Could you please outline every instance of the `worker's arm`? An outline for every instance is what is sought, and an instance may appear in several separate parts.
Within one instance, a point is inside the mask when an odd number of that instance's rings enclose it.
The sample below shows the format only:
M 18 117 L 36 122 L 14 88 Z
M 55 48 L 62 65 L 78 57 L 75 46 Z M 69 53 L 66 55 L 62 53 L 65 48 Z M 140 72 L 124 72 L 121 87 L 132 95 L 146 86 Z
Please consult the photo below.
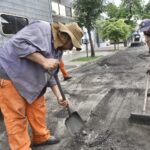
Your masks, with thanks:
M 26 58 L 41 65 L 45 70 L 52 70 L 58 66 L 59 62 L 59 60 L 52 58 L 47 58 L 45 57 L 41 54 L 37 52 L 30 54 L 26 56 Z
M 27 56 L 26 58 L 43 66 L 43 68 L 47 70 L 51 70 L 57 67 L 59 63 L 60 62 L 56 59 L 50 58 L 46 58 L 42 55 L 40 53 L 34 52 L 36 53 L 33 53 Z M 51 88 L 54 94 L 57 98 L 58 103 L 64 107 L 67 107 L 68 105 L 68 101 L 63 99 L 60 92 L 58 87 L 57 85 L 53 85 Z
M 64 107 L 67 107 L 68 105 L 68 101 L 63 99 L 63 97 L 62 97 L 58 87 L 59 86 L 55 85 L 51 87 L 52 90 L 54 94 L 57 98 L 58 103 Z

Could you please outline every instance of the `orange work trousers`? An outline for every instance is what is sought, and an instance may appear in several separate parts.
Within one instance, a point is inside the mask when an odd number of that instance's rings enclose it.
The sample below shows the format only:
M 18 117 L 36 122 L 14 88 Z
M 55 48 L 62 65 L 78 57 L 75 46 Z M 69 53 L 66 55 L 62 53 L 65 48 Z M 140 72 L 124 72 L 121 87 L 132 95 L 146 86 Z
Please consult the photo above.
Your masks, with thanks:
M 0 79 L 0 108 L 4 117 L 4 121 L 6 128 L 8 136 L 8 140 L 9 144 L 11 150 L 31 150 L 30 146 L 31 144 L 30 137 L 28 133 L 28 124 L 30 124 L 32 129 L 32 139 L 33 143 L 39 144 L 45 141 L 50 138 L 50 133 L 48 129 L 46 127 L 46 121 L 45 117 L 46 113 L 46 109 L 44 96 L 42 96 L 38 98 L 31 104 L 27 103 L 27 101 L 22 97 L 19 94 L 13 85 L 13 84 L 10 80 L 6 80 Z
M 63 60 L 61 58 L 60 63 L 60 69 L 64 78 L 69 76 L 68 72 L 65 70 L 65 66 Z

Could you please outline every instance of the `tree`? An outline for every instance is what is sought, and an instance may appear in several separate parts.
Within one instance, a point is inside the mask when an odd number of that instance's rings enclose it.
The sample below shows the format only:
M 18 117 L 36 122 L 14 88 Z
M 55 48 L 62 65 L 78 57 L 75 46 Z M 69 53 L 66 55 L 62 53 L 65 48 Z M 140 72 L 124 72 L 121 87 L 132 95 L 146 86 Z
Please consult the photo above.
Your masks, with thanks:
M 106 11 L 109 18 L 119 18 L 119 9 L 115 4 L 111 3 L 109 3 L 106 7 L 105 11 Z
M 87 30 L 89 38 L 91 49 L 91 57 L 94 57 L 95 55 L 95 53 L 92 40 L 91 36 L 91 32 L 93 28 L 94 29 L 95 22 L 98 17 L 99 17 L 101 12 L 103 11 L 103 7 L 105 0 L 76 0 L 73 5 L 75 14 L 75 17 L 77 21 L 80 25 L 85 27 L 86 29 L 87 27 Z
M 103 30 L 100 30 L 100 32 L 101 36 L 105 39 L 107 39 L 111 40 L 114 44 L 114 48 L 116 51 L 116 44 L 120 45 L 119 44 L 120 40 L 124 40 L 122 41 L 126 40 L 129 34 L 130 30 L 130 25 L 129 27 L 126 23 L 125 24 L 123 19 L 115 20 L 117 19 L 115 19 L 111 19 L 109 20 L 105 20 L 107 21 L 103 22 L 103 26 L 100 28 L 103 28 Z M 119 45 L 118 48 L 119 50 Z
M 150 18 L 150 1 L 145 5 L 144 10 L 142 17 L 142 19 Z
M 120 10 L 124 9 L 125 10 L 123 16 L 124 14 L 124 18 L 126 18 L 127 20 L 131 20 L 134 16 L 134 20 L 135 18 L 136 20 L 140 18 L 142 16 L 143 12 L 143 0 L 122 0 L 120 6 L 121 9 Z
M 95 30 L 96 28 L 97 37 L 101 37 L 102 38 L 101 32 L 102 32 L 104 24 L 105 24 L 105 20 L 101 19 L 101 21 L 99 18 L 97 21 L 96 19 Z M 98 42 L 99 42 L 99 41 L 98 40 Z
M 108 15 L 109 18 L 124 19 L 126 24 L 130 25 L 132 28 L 133 29 L 135 28 L 137 24 L 137 20 L 141 19 L 143 15 L 145 15 L 145 16 L 146 17 L 143 18 L 147 18 L 146 16 L 147 16 L 149 16 L 144 14 L 147 14 L 145 13 L 143 13 L 145 6 L 144 8 L 144 4 L 143 0 L 121 0 L 121 4 L 118 6 L 114 5 L 116 4 L 110 3 L 106 6 L 106 11 Z M 149 7 L 146 9 L 149 10 Z

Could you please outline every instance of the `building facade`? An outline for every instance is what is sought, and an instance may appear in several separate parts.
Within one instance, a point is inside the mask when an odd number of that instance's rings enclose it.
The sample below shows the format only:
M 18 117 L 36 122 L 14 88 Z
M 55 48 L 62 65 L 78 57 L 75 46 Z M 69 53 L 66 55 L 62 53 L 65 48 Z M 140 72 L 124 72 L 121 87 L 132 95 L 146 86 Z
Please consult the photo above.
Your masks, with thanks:
M 52 6 L 51 4 L 52 8 L 52 15 L 53 21 L 58 22 L 66 23 L 74 21 L 73 20 L 73 12 L 72 7 L 73 1 L 71 0 L 52 0 Z
M 6 13 L 14 15 L 26 17 L 31 20 L 40 20 L 51 21 L 51 1 L 49 0 L 18 0 L 0 0 L 0 13 Z
M 43 20 L 49 22 L 53 22 L 53 21 L 65 23 L 71 22 L 73 21 L 72 12 L 72 0 L 0 0 L 0 14 L 6 14 L 20 17 L 24 17 L 28 19 L 30 21 L 28 22 L 35 20 Z M 0 46 L 2 46 L 2 45 L 10 36 L 2 34 L 0 34 Z M 0 31 L 4 30 L 3 29 L 2 26 L 8 22 L 6 20 L 0 16 Z M 2 31 L 1 33 L 3 33 Z

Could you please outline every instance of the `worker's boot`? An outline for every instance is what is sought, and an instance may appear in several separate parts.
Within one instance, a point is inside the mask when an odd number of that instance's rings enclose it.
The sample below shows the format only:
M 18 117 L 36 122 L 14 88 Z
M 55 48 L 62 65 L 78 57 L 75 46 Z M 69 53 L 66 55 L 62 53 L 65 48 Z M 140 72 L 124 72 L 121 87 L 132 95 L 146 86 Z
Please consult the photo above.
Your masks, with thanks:
M 71 76 L 67 76 L 69 77 L 64 77 L 64 81 L 68 80 L 72 78 Z
M 34 142 L 32 146 L 34 147 L 47 145 L 51 145 L 59 143 L 61 141 L 59 139 L 53 136 L 51 136 L 50 139 L 47 140 L 39 144 L 34 144 Z
M 3 120 L 3 116 L 1 110 L 0 111 L 0 120 Z

